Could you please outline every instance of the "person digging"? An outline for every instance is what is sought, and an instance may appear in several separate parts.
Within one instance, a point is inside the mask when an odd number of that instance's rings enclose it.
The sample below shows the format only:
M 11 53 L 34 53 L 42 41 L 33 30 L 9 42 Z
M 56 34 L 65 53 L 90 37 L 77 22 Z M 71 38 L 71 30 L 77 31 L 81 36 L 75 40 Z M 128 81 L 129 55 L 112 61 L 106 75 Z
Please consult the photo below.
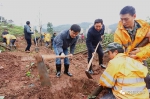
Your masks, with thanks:
M 76 43 L 79 37 L 80 36 L 78 36 L 81 30 L 81 27 L 79 25 L 75 24 L 73 24 L 70 28 L 69 30 L 65 30 L 60 33 L 54 38 L 53 45 L 54 51 L 56 55 L 64 56 L 69 54 L 68 51 L 68 47 L 70 47 L 70 55 L 73 56 L 75 48 Z M 68 57 L 67 57 L 65 58 L 64 59 L 64 74 L 69 75 L 67 76 L 72 76 L 72 75 L 69 71 L 69 67 L 70 63 Z M 56 77 L 60 77 L 61 71 L 61 60 L 60 58 L 56 58 L 56 68 L 57 74 L 56 72 Z
M 10 48 L 13 47 L 17 47 L 15 45 L 16 37 L 15 36 L 10 34 L 7 34 L 2 36 L 5 40 L 6 39 L 7 46 Z

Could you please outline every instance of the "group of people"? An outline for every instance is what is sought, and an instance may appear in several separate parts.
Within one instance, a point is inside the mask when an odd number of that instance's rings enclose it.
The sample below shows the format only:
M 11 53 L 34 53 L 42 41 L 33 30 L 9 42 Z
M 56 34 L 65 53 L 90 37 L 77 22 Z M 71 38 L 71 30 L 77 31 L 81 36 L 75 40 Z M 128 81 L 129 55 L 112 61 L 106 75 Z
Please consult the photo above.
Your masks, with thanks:
M 100 78 L 99 85 L 99 86 L 106 87 L 111 89 L 109 93 L 105 95 L 102 99 L 136 99 L 149 99 L 150 85 L 150 75 L 148 74 L 148 70 L 147 66 L 144 61 L 150 56 L 150 43 L 149 43 L 144 46 L 139 48 L 134 48 L 146 37 L 148 37 L 148 33 L 150 33 L 150 27 L 148 23 L 142 20 L 136 20 L 136 12 L 134 7 L 130 6 L 125 6 L 120 12 L 120 19 L 121 19 L 118 24 L 118 26 L 114 34 L 114 42 L 109 44 L 108 43 L 107 50 L 103 52 L 102 46 L 100 44 L 98 47 L 97 51 L 99 58 L 99 66 L 103 69 L 105 69 L 103 73 Z M 58 55 L 62 56 L 64 59 L 64 74 L 68 75 L 69 76 L 74 76 L 69 72 L 69 68 L 70 64 L 69 59 L 66 55 L 73 56 L 75 48 L 75 46 L 79 37 L 80 36 L 78 36 L 81 30 L 80 26 L 76 24 L 74 24 L 67 30 L 65 30 L 60 33 L 54 38 L 53 45 L 55 54 Z M 102 19 L 96 19 L 93 26 L 89 29 L 87 34 L 86 43 L 88 51 L 88 62 L 89 62 L 91 58 L 95 53 L 95 49 L 98 43 L 101 42 L 103 37 L 104 37 L 104 33 L 105 27 Z M 56 76 L 60 78 L 61 72 L 61 59 L 57 57 L 56 62 L 56 72 L 57 70 Z M 103 58 L 104 52 L 108 54 L 110 59 L 111 59 L 108 63 L 107 68 L 103 63 Z M 89 69 L 89 73 L 93 75 L 92 64 Z M 92 96 L 88 98 L 90 99 L 95 99 L 96 96 Z M 68 52 L 68 47 L 70 47 L 70 52 Z
M 146 37 L 148 37 L 148 33 L 150 33 L 150 25 L 146 22 L 142 20 L 136 20 L 136 12 L 134 7 L 130 6 L 125 6 L 120 12 L 120 19 L 121 19 L 118 24 L 118 26 L 114 34 L 114 42 L 109 44 L 108 44 L 107 48 L 103 53 L 103 50 L 101 44 L 99 45 L 97 50 L 96 51 L 98 53 L 99 61 L 99 66 L 103 69 L 105 69 L 103 73 L 100 78 L 99 85 L 99 86 L 106 87 L 111 89 L 108 94 L 104 95 L 101 99 L 108 99 L 106 98 L 113 99 L 149 99 L 150 87 L 150 76 L 148 73 L 147 64 L 144 64 L 146 59 L 150 56 L 150 43 L 144 46 L 139 48 L 134 48 Z M 54 49 L 55 54 L 58 55 L 62 56 L 64 60 L 64 74 L 68 75 L 69 77 L 73 76 L 69 71 L 70 63 L 69 58 L 65 56 L 68 55 L 72 58 L 74 53 L 76 44 L 79 37 L 79 34 L 81 30 L 81 27 L 77 24 L 73 24 L 70 28 L 70 29 L 62 31 L 58 35 L 53 37 L 51 42 L 53 42 L 52 45 Z M 88 50 L 88 64 L 93 54 L 94 55 L 95 54 L 95 49 L 98 43 L 102 41 L 104 36 L 105 26 L 102 19 L 96 19 L 93 26 L 88 30 L 86 41 L 86 45 Z M 24 28 L 25 38 L 27 42 L 27 46 L 25 50 L 25 51 L 29 52 L 30 51 L 31 41 L 31 34 L 34 34 L 33 33 L 30 29 L 30 22 L 28 21 L 25 23 L 27 24 Z M 62 68 L 61 58 L 56 58 L 56 76 L 59 77 L 61 76 L 61 66 Z M 104 52 L 108 54 L 110 59 L 111 59 L 108 63 L 107 68 L 103 63 L 103 58 Z M 89 69 L 89 74 L 93 74 L 92 65 L 92 63 Z M 89 99 L 95 99 L 95 93 L 94 96 L 90 95 Z M 7 39 L 7 33 L 3 37 Z M 70 47 L 70 50 L 67 49 Z M 13 40 L 12 43 L 14 42 Z

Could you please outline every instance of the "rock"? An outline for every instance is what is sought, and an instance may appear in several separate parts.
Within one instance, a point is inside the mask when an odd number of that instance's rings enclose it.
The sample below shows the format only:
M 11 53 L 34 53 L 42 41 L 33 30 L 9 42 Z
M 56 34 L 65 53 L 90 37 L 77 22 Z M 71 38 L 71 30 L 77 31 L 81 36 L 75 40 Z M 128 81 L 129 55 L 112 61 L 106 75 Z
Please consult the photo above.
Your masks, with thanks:
M 16 66 L 20 66 L 17 64 L 19 63 L 15 61 L 14 64 Z
M 9 83 L 10 81 L 9 80 L 5 80 L 5 83 Z
M 24 81 L 24 84 L 27 84 L 28 82 L 29 81 Z
M 4 68 L 3 66 L 0 66 L 0 70 Z

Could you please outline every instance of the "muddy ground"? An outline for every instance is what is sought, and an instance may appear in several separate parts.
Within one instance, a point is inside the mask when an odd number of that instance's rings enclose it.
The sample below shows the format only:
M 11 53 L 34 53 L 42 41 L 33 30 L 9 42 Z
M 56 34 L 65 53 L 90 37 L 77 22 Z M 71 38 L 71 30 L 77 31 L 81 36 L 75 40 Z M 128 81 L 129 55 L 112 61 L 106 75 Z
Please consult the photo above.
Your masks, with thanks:
M 39 79 L 36 62 L 34 58 L 36 52 L 34 51 L 35 47 L 33 44 L 31 48 L 31 53 L 25 53 L 24 50 L 27 44 L 20 39 L 19 42 L 16 42 L 18 49 L 19 50 L 12 51 L 8 51 L 0 53 L 0 96 L 5 96 L 5 98 L 3 99 L 86 99 L 89 94 L 98 86 L 98 82 L 101 74 L 104 70 L 100 68 L 98 64 L 98 60 L 97 56 L 95 57 L 93 61 L 93 65 L 94 75 L 92 75 L 94 79 L 95 80 L 92 80 L 88 79 L 85 73 L 86 68 L 87 64 L 87 54 L 85 53 L 86 54 L 81 53 L 81 54 L 74 55 L 72 61 L 71 59 L 70 67 L 69 71 L 73 74 L 73 77 L 68 77 L 67 75 L 63 74 L 63 69 L 64 71 L 63 65 L 61 71 L 62 71 L 60 79 L 55 77 L 56 72 L 55 65 L 55 60 L 53 59 L 49 61 L 44 61 L 46 66 L 48 67 L 49 77 L 51 83 L 51 87 L 42 87 Z M 55 53 L 51 50 L 43 46 L 40 46 L 40 53 L 43 54 L 53 54 Z M 108 58 L 105 54 L 104 60 L 104 64 L 108 63 Z M 100 97 L 107 92 L 103 91 L 99 96 Z M 63 60 L 62 63 L 63 64 Z

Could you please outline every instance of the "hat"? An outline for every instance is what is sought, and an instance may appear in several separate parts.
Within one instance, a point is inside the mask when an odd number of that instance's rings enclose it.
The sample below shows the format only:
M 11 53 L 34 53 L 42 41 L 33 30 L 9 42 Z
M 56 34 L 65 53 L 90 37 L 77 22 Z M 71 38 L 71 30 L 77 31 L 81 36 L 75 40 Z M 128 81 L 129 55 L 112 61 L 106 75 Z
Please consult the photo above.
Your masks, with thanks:
M 109 44 L 108 44 L 105 51 L 102 53 L 105 53 L 111 50 L 117 49 L 115 50 L 119 49 L 123 49 L 123 46 L 118 43 L 114 42 Z

